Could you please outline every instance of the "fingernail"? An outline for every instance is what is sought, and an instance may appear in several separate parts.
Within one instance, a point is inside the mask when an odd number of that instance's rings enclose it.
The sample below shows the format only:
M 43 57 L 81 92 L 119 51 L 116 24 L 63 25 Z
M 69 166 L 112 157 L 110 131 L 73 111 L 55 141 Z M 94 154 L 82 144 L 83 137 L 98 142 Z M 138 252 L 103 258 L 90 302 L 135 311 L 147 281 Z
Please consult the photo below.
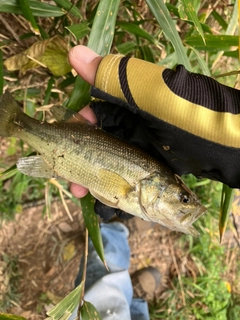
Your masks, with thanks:
M 76 59 L 82 62 L 83 63 L 89 64 L 90 63 L 96 58 L 99 56 L 99 55 L 90 49 L 85 46 L 80 45 L 73 47 L 70 51 L 69 55 L 70 55 Z

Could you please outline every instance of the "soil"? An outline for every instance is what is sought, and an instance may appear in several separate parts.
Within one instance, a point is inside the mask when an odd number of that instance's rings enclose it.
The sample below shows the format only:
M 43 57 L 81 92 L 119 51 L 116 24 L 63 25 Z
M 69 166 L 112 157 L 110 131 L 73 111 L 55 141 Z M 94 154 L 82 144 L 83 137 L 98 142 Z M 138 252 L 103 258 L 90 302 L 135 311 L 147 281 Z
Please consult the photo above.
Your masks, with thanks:
M 85 230 L 81 213 L 80 208 L 70 201 L 67 202 L 72 218 L 72 222 L 60 202 L 53 203 L 52 208 L 51 219 L 43 215 L 43 206 L 29 208 L 16 216 L 16 220 L 3 225 L 0 231 L 0 250 L 9 257 L 13 257 L 17 256 L 19 272 L 21 276 L 18 283 L 18 290 L 20 297 L 16 305 L 9 309 L 8 312 L 24 316 L 30 320 L 44 319 L 46 316 L 46 311 L 63 298 L 74 288 L 74 281 L 78 272 L 79 264 L 81 258 L 84 251 L 85 239 Z M 137 218 L 133 218 L 125 223 L 130 231 L 129 242 L 131 249 L 131 265 L 129 271 L 131 274 L 140 269 L 150 265 L 157 268 L 162 273 L 162 279 L 161 284 L 156 292 L 157 297 L 166 289 L 169 270 L 171 270 L 172 260 L 172 256 L 174 249 L 171 244 L 180 236 L 178 234 L 158 225 L 145 222 Z

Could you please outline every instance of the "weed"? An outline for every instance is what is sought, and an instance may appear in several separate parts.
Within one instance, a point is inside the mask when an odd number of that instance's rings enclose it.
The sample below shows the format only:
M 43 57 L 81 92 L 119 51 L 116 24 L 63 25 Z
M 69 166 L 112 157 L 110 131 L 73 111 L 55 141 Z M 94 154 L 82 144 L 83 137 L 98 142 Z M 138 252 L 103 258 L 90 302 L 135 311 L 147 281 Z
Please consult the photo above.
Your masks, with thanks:
M 5 311 L 14 304 L 14 302 L 18 301 L 20 297 L 20 295 L 17 291 L 18 284 L 20 276 L 18 268 L 18 258 L 17 256 L 11 257 L 3 253 L 2 260 L 0 260 L 0 309 L 1 311 Z

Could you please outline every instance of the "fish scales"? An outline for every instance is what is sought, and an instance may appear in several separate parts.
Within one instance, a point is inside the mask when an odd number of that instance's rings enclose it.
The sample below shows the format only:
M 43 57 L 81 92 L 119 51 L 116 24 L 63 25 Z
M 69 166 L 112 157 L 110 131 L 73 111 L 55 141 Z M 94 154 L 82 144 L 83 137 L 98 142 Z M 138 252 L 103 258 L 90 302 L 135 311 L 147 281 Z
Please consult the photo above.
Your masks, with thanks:
M 0 111 L 2 115 L 0 119 L 0 136 L 16 136 L 34 148 L 40 155 L 38 156 L 20 159 L 17 165 L 19 170 L 26 174 L 34 176 L 61 177 L 86 187 L 97 199 L 106 204 L 140 217 L 146 220 L 157 222 L 173 230 L 178 230 L 188 234 L 197 235 L 196 231 L 192 225 L 206 210 L 200 203 L 194 194 L 187 188 L 179 177 L 175 175 L 165 166 L 138 148 L 120 139 L 109 134 L 78 116 L 67 121 L 50 124 L 45 122 L 41 122 L 24 114 L 10 94 L 6 92 L 0 99 Z

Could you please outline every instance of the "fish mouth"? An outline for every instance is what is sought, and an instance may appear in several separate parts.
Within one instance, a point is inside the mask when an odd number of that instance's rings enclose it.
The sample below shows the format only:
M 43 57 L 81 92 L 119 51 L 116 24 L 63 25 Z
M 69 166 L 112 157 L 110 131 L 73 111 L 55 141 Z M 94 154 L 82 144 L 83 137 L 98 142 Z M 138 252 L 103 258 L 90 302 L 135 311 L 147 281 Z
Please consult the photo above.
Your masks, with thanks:
M 186 224 L 190 225 L 192 224 L 202 216 L 206 211 L 207 210 L 206 207 L 205 207 L 201 205 L 199 208 L 191 209 L 184 209 L 179 211 L 181 215 L 183 215 L 180 220 L 180 222 L 186 225 Z

